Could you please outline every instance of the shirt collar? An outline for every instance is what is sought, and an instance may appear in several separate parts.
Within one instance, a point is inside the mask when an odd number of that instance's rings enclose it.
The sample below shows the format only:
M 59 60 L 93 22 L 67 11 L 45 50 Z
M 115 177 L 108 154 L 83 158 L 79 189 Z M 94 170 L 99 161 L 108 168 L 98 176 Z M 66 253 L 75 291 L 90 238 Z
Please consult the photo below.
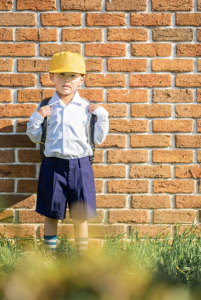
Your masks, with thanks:
M 51 106 L 59 102 L 61 102 L 63 105 L 63 101 L 60 98 L 56 91 L 55 91 L 51 99 L 50 100 L 48 105 Z M 71 101 L 72 104 L 77 104 L 81 105 L 82 103 L 81 97 L 80 96 L 78 91 L 77 89 Z

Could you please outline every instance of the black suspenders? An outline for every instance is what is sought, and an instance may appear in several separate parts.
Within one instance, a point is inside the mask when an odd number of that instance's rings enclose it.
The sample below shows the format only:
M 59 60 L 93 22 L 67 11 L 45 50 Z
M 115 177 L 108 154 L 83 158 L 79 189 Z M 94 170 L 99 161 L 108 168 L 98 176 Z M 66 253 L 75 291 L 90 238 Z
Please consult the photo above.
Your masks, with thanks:
M 88 137 L 88 141 L 92 149 L 92 154 L 93 155 L 89 156 L 90 163 L 93 164 L 95 147 L 94 140 L 94 133 L 95 123 L 97 120 L 97 116 L 92 113 L 91 112 L 90 118 L 88 131 L 89 133 Z M 45 144 L 47 129 L 47 117 L 45 117 L 43 123 L 41 124 L 42 128 L 42 134 L 40 144 L 40 149 L 41 163 L 45 157 L 44 152 L 45 148 Z M 48 105 L 49 101 L 52 97 L 48 97 L 48 98 L 43 99 L 40 104 L 40 107 L 47 105 Z M 96 103 L 96 101 L 91 101 L 91 102 L 86 99 L 89 103 Z

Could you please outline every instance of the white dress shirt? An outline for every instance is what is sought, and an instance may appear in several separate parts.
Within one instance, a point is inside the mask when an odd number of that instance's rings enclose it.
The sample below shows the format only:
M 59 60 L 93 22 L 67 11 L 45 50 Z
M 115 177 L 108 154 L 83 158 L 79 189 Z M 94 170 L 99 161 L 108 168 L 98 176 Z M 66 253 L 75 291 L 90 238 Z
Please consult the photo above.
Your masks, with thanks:
M 92 150 L 90 145 L 88 142 L 88 125 L 91 113 L 88 110 L 89 102 L 80 97 L 78 90 L 77 89 L 71 101 L 71 102 L 66 105 L 64 103 L 59 97 L 56 91 L 54 93 L 48 104 L 50 107 L 50 115 L 48 119 L 47 133 L 44 153 L 46 157 L 55 157 L 67 159 L 78 158 L 92 155 Z M 109 122 L 108 117 L 109 113 L 101 106 L 93 110 L 93 114 L 97 115 L 97 122 L 95 123 L 94 136 L 94 143 L 97 145 L 103 143 L 109 131 Z M 42 129 L 41 125 L 44 119 L 37 111 L 41 105 L 39 104 L 27 123 L 27 130 L 26 132 L 29 137 L 34 143 L 38 143 L 41 141 Z

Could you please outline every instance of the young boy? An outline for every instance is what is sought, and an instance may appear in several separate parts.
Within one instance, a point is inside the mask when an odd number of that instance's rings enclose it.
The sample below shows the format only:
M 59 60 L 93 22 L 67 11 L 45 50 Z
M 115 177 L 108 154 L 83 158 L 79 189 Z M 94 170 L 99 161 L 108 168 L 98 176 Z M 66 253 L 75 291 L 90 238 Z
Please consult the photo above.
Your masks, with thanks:
M 50 61 L 49 78 L 55 85 L 56 90 L 47 105 L 42 107 L 39 104 L 35 111 L 31 116 L 27 125 L 27 134 L 34 143 L 40 143 L 42 132 L 42 125 L 44 117 L 48 117 L 47 133 L 44 152 L 45 157 L 41 164 L 38 184 L 36 208 L 35 211 L 45 216 L 44 231 L 44 241 L 46 250 L 55 251 L 57 239 L 57 231 L 58 219 L 65 219 L 66 207 L 68 203 L 70 218 L 73 218 L 76 249 L 78 254 L 85 254 L 88 246 L 88 231 L 87 220 L 96 216 L 96 196 L 93 169 L 88 157 L 92 154 L 92 149 L 88 142 L 88 123 L 91 113 L 96 114 L 98 119 L 95 124 L 94 135 L 94 143 L 98 145 L 104 141 L 109 131 L 109 126 L 108 113 L 103 107 L 96 104 L 89 103 L 89 101 L 79 96 L 78 89 L 83 83 L 85 78 L 86 70 L 84 58 L 79 54 L 68 51 L 54 54 Z

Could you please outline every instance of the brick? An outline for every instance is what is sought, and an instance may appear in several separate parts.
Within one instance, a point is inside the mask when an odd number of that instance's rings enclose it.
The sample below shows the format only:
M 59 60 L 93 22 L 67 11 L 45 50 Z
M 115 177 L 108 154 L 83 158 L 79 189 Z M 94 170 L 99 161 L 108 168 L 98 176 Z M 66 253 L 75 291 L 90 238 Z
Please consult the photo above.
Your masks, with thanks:
M 175 107 L 175 111 L 176 117 L 195 118 L 200 118 L 201 116 L 201 105 L 197 104 L 194 104 L 190 105 L 176 105 Z
M 155 134 L 151 135 L 152 134 L 146 135 L 141 135 L 137 134 L 139 135 L 131 135 L 130 138 L 130 146 L 135 148 L 152 147 L 170 147 L 171 145 L 171 135 L 159 135 Z
M 201 59 L 197 59 L 197 71 L 200 72 L 201 72 Z
M 200 42 L 201 40 L 201 31 L 198 27 L 197 32 L 197 41 Z
M 95 180 L 95 189 L 96 193 L 103 193 L 104 189 L 103 186 L 104 188 L 103 184 L 103 180 Z
M 201 195 L 176 195 L 175 198 L 175 207 L 178 208 L 196 208 L 200 209 L 200 207 Z
M 194 63 L 193 59 L 185 60 L 187 59 L 172 59 L 174 60 L 168 59 L 152 59 L 151 65 L 152 71 L 157 72 L 189 72 L 194 70 Z
M 24 195 L 14 194 L 0 194 L 0 206 L 2 209 L 9 208 L 34 208 L 35 206 L 36 200 L 36 196 L 34 195 L 30 195 L 22 194 Z
M 0 135 L 0 148 L 21 147 L 19 148 L 26 147 L 35 148 L 35 143 L 34 143 L 30 140 L 28 136 L 24 135 L 8 134 L 10 135 Z
M 111 237 L 115 237 L 119 234 L 121 233 L 125 233 L 126 231 L 125 225 L 121 224 L 122 225 L 117 225 L 118 224 L 114 225 L 88 225 L 88 231 L 89 237 L 104 238 L 109 235 Z
M 86 25 L 87 26 L 125 26 L 126 24 L 126 14 L 124 13 L 104 13 L 100 12 L 102 13 L 86 13 L 85 19 Z
M 102 72 L 103 70 L 103 60 L 101 59 L 85 59 L 86 71 L 89 72 Z M 81 89 L 80 91 L 79 89 L 79 95 L 80 93 Z
M 62 29 L 61 41 L 73 41 L 86 42 L 90 42 L 103 41 L 103 34 L 102 29 L 93 29 L 84 28 L 80 29 Z
M 29 225 L 13 224 L 9 224 L 7 225 L 0 225 L 0 234 L 5 234 L 5 237 L 10 238 L 26 238 L 35 237 L 35 225 Z
M 0 41 L 13 41 L 13 29 L 11 28 L 0 28 Z
M 122 102 L 135 103 L 144 102 L 148 102 L 148 90 L 146 89 L 128 89 L 124 90 L 116 89 L 118 90 L 112 89 L 108 89 L 107 94 L 107 102 Z
M 102 150 L 97 150 L 96 148 L 96 151 L 94 155 L 94 163 L 103 163 L 104 161 L 104 151 Z
M 102 104 L 99 106 L 101 106 L 107 110 L 109 114 L 109 117 L 117 117 L 115 118 L 122 117 L 126 117 L 127 115 L 127 105 L 125 104 L 117 104 L 119 105 L 113 104 Z
M 108 150 L 107 153 L 107 163 L 125 163 L 144 162 L 148 162 L 148 151 L 146 150 Z
M 8 163 L 13 162 L 15 161 L 15 157 L 14 150 L 0 150 L 0 163 Z
M 0 56 L 35 56 L 36 54 L 36 49 L 35 44 L 31 43 L 5 43 L 7 44 L 1 43 L 0 54 Z M 15 76 L 17 76 L 16 74 Z
M 39 80 L 41 84 L 42 87 L 53 87 L 55 86 L 53 82 L 52 83 L 49 77 L 49 74 L 40 74 L 39 76 Z
M 0 26 L 35 26 L 37 25 L 36 18 L 36 14 L 34 13 L 19 13 L 13 12 L 15 13 L 0 13 Z
M 0 177 L 35 177 L 36 173 L 36 167 L 32 165 L 22 165 L 16 164 L 18 165 L 0 165 Z
M 178 148 L 200 148 L 201 146 L 201 136 L 199 135 L 175 135 L 175 146 Z
M 199 56 L 200 56 L 201 50 L 201 44 L 188 44 L 186 43 L 184 44 L 180 43 L 182 44 L 177 44 L 176 47 L 176 55 L 180 57 L 185 56 L 185 57 L 188 56 L 192 57 Z
M 111 135 L 111 134 L 107 136 L 105 140 L 101 145 L 101 147 L 106 147 L 104 148 L 112 147 L 125 148 L 126 146 L 126 138 L 128 138 L 124 135 Z M 100 145 L 99 146 L 100 148 Z
M 154 180 L 153 183 L 153 192 L 156 193 L 173 193 L 171 194 L 178 193 L 194 193 L 195 191 L 195 182 L 192 180 Z
M 184 233 L 184 229 L 185 231 L 186 229 L 185 236 L 189 236 L 191 235 L 191 231 L 190 230 L 192 226 L 192 224 L 188 225 L 181 225 L 181 227 L 179 223 L 177 226 L 174 226 L 174 231 L 176 234 L 176 228 L 177 230 L 179 235 Z M 199 235 L 200 237 L 200 226 L 198 225 L 194 225 L 193 234 L 197 234 L 195 235 L 196 239 Z
M 181 87 L 201 87 L 201 75 L 199 74 L 192 74 L 186 75 L 182 74 L 178 74 L 177 76 L 176 74 L 175 81 L 175 85 Z
M 111 1 L 106 1 L 106 8 L 105 6 L 106 11 L 114 10 L 119 11 L 119 10 L 122 11 L 143 11 L 147 10 L 147 1 L 143 0 L 139 1 L 135 0 L 132 1 L 128 0 L 123 1 L 119 0 L 113 0 Z
M 62 13 L 56 12 L 58 13 L 41 13 L 40 15 L 41 25 L 44 26 L 58 26 L 56 27 L 65 26 L 81 26 L 82 23 L 81 18 L 82 14 L 80 13 Z
M 187 41 L 193 41 L 194 37 L 194 29 L 190 28 L 186 29 L 180 28 L 174 28 L 160 29 L 156 28 L 158 29 L 152 29 L 152 37 L 153 41 Z
M 77 0 L 76 2 L 73 0 L 61 0 L 61 2 L 60 6 L 61 10 L 77 10 L 86 11 L 90 10 L 94 11 L 99 10 L 97 11 L 102 11 L 102 1 L 100 0 L 85 0 L 84 2 L 81 0 Z
M 99 44 L 85 44 L 85 55 L 88 56 L 126 56 L 126 44 L 110 43 L 101 43 Z
M 18 119 L 17 121 L 16 128 L 16 132 L 26 132 L 27 128 L 27 124 L 29 120 L 27 119 Z
M 13 59 L 11 58 L 5 58 L 7 59 L 0 58 L 0 71 L 2 72 L 6 72 L 13 71 L 13 64 L 14 66 L 13 62 Z
M 107 71 L 120 72 L 143 72 L 147 71 L 147 59 L 115 59 L 109 58 L 107 61 Z
M 152 166 L 144 165 L 131 165 L 130 168 L 129 177 L 132 178 L 170 178 L 171 176 L 171 166 L 169 165 L 150 165 Z
M 4 120 L 0 120 L 0 132 L 13 132 L 13 125 L 12 120 L 6 119 L 2 119 Z
M 149 124 L 148 120 L 131 120 L 133 119 L 127 120 L 119 120 L 117 120 L 113 119 L 109 120 L 109 132 L 118 132 L 116 133 L 125 132 L 148 132 L 149 130 Z
M 133 26 L 152 26 L 150 27 L 157 26 L 171 26 L 172 18 L 172 14 L 168 13 L 131 13 L 130 16 L 130 25 Z
M 197 89 L 197 102 L 201 102 L 201 89 Z
M 5 105 L 0 105 L 0 109 L 1 113 L 0 112 L 0 117 L 30 117 L 31 115 L 35 110 L 37 106 L 38 105 L 32 104 L 13 104 L 15 105 L 9 104 L 3 104 Z
M 154 210 L 153 215 L 153 222 L 156 223 L 172 223 L 170 224 L 183 222 L 188 223 L 192 223 L 195 217 L 195 211 L 189 210 L 163 210 L 165 211 L 159 210 Z
M 193 163 L 194 159 L 193 151 L 191 150 L 153 150 L 153 156 L 152 161 L 156 163 Z
M 197 150 L 197 162 L 201 162 L 201 150 Z
M 125 178 L 126 176 L 126 166 L 118 165 L 120 166 L 114 165 L 103 166 L 101 165 L 94 165 L 93 167 L 94 177 L 97 178 L 109 178 L 113 177 L 118 178 Z
M 104 220 L 104 211 L 102 210 L 97 210 L 97 216 L 94 217 L 86 221 L 89 223 L 102 223 Z M 65 218 L 63 219 L 62 223 L 66 223 L 70 224 L 74 223 L 72 218 L 70 218 L 69 210 L 66 210 Z
M 193 120 L 153 120 L 152 123 L 152 128 L 153 132 L 192 132 L 194 124 L 193 125 Z
M 39 11 L 48 10 L 56 10 L 57 8 L 56 4 L 56 0 L 46 0 L 45 2 L 42 0 L 36 0 L 38 1 L 32 0 L 25 0 L 27 1 L 21 0 L 17 0 L 16 3 L 17 10 L 35 10 L 33 11 L 41 10 Z
M 149 191 L 149 181 L 147 180 L 108 180 L 107 183 L 108 193 L 148 193 Z
M 175 22 L 176 26 L 200 26 L 201 24 L 201 14 L 199 13 L 176 13 L 175 16 Z
M 14 180 L 0 180 L 0 190 L 1 194 L 3 192 L 14 192 Z
M 11 10 L 13 7 L 13 0 L 6 0 L 6 1 L 4 0 L 0 0 L 0 10 L 6 10 L 4 11 Z
M 196 177 L 197 178 L 201 178 L 201 169 L 200 165 L 178 165 L 180 166 L 175 166 L 175 177 L 178 178 L 192 178 Z
M 107 31 L 107 40 L 110 41 L 124 41 L 128 42 L 137 41 L 147 41 L 148 39 L 148 30 L 144 28 L 126 28 L 122 29 L 114 28 L 108 28 Z
M 144 208 L 151 209 L 156 208 L 160 208 L 158 209 L 165 208 L 171 208 L 171 197 L 168 195 L 135 195 L 131 196 L 131 208 L 137 208 L 135 209 Z
M 43 101 L 41 100 L 45 98 L 44 94 L 44 90 L 40 89 L 18 89 L 17 94 L 17 98 L 18 102 L 38 102 Z M 30 64 L 31 66 L 31 61 Z
M 162 117 L 171 117 L 172 115 L 172 109 L 171 105 L 167 105 L 161 104 L 163 105 L 157 104 L 134 104 L 132 105 L 131 106 L 131 117 L 141 118 L 145 117 L 149 118 Z
M 171 75 L 169 74 L 161 74 L 163 75 L 155 74 L 140 74 L 134 75 L 136 74 L 130 74 L 129 79 L 129 85 L 132 87 L 167 87 L 171 86 Z
M 39 46 L 39 55 L 42 56 L 51 56 L 55 54 L 56 53 L 60 52 L 64 52 L 68 51 L 75 52 L 81 54 L 81 45 L 79 44 L 68 44 L 64 43 L 59 45 L 54 43 L 41 43 Z
M 39 180 L 18 180 L 17 185 L 17 192 L 20 193 L 37 193 L 38 181 Z
M 130 231 L 133 230 L 133 234 L 135 235 L 137 230 L 139 236 L 143 237 L 144 236 L 154 237 L 158 234 L 160 235 L 158 236 L 163 236 L 167 234 L 167 235 L 171 235 L 171 226 L 163 225 L 141 225 L 137 224 L 139 225 L 134 225 L 130 226 Z
M 39 29 L 35 28 L 17 28 L 16 31 L 16 41 L 57 41 L 58 29 L 56 28 L 52 29 L 42 28 Z
M 12 102 L 12 91 L 9 89 L 0 89 L 0 103 L 3 102 Z
M 197 10 L 199 10 L 200 12 L 201 8 L 201 4 L 200 0 L 197 0 Z
M 36 84 L 36 75 L 34 74 L 1 74 L 0 77 L 0 86 L 7 86 L 11 87 L 20 86 L 35 86 Z
M 177 1 L 171 0 L 152 0 L 151 3 L 151 10 L 154 11 L 189 11 L 193 10 L 194 6 L 193 4 L 193 0 L 181 0 Z
M 172 52 L 172 45 L 169 43 L 162 44 L 160 43 L 144 43 L 142 44 L 138 43 L 136 44 L 131 44 L 131 55 L 134 56 L 144 56 L 149 57 L 164 56 L 170 56 Z
M 57 235 L 61 236 L 59 237 L 63 237 L 65 236 L 70 238 L 74 238 L 74 232 L 73 228 L 74 228 L 73 224 L 58 224 L 57 231 Z M 41 224 L 39 227 L 38 232 L 37 231 L 38 238 L 41 237 L 39 238 L 44 238 L 44 225 Z
M 122 211 L 114 210 L 115 211 L 109 210 L 108 213 L 108 222 L 111 223 L 146 223 L 150 222 L 149 215 L 148 211 L 142 210 L 133 210 L 129 209 L 131 210 L 120 210 Z
M 96 207 L 99 208 L 125 208 L 126 206 L 126 195 L 96 195 Z
M 97 86 L 97 87 L 101 86 L 106 87 L 106 86 L 113 87 L 111 86 L 118 87 L 126 87 L 126 75 L 124 74 L 87 74 L 86 77 L 85 82 L 85 86 L 88 87 L 92 86 L 93 87 Z
M 90 101 L 104 102 L 104 90 L 102 89 L 89 89 L 85 88 L 87 89 L 79 89 L 79 95 L 82 97 L 86 98 Z
M 159 102 L 164 103 L 162 102 L 170 103 L 189 102 L 193 102 L 194 100 L 194 95 L 193 90 L 187 89 L 153 89 L 152 92 L 152 102 L 157 103 Z
M 3 210 L 5 211 L 0 210 L 0 222 L 5 223 L 14 222 L 14 210 Z
M 44 223 L 45 221 L 45 216 L 39 214 L 33 210 L 20 210 L 18 211 L 19 223 Z
M 197 120 L 197 132 L 201 132 L 201 120 Z

